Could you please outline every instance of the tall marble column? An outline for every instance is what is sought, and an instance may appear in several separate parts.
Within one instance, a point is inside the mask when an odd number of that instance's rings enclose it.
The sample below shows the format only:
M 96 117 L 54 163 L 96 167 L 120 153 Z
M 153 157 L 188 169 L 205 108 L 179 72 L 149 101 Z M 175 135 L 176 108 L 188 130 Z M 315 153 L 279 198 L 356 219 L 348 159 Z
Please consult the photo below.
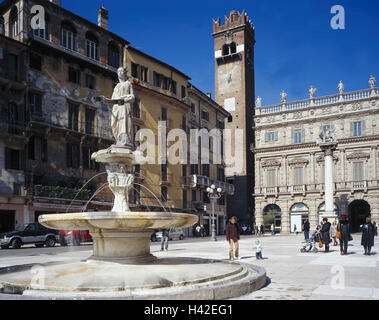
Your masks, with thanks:
M 333 130 L 328 130 L 323 136 L 321 133 L 322 140 L 318 140 L 317 142 L 321 149 L 324 153 L 325 159 L 325 175 L 324 173 L 325 179 L 324 189 L 325 195 L 325 210 L 324 214 L 322 218 L 327 218 L 332 220 L 337 218 L 334 209 L 334 187 L 335 189 L 334 183 L 333 156 L 333 152 L 335 151 L 338 144 L 335 138 Z

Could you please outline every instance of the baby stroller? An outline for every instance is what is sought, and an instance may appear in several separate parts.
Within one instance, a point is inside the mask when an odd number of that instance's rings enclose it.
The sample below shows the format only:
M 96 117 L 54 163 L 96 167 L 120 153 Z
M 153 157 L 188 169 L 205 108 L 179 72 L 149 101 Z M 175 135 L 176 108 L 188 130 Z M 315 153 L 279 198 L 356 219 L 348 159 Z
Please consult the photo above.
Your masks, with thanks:
M 319 241 L 319 237 L 320 231 L 318 230 L 316 230 L 309 239 L 305 242 L 303 246 L 300 250 L 302 253 L 309 252 L 313 251 L 312 252 L 316 253 L 318 252 L 318 248 L 317 248 Z

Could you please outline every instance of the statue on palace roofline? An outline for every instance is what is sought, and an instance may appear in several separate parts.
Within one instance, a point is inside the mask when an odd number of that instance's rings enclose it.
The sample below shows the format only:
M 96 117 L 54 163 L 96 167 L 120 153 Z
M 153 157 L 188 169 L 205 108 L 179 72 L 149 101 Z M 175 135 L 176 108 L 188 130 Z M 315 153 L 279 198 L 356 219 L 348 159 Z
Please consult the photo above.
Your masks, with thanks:
M 119 82 L 114 89 L 113 94 L 111 99 L 101 96 L 97 97 L 96 101 L 105 101 L 111 109 L 112 113 L 111 120 L 111 126 L 113 135 L 116 141 L 116 147 L 129 148 L 130 150 L 133 146 L 132 141 L 133 141 L 132 134 L 132 117 L 131 113 L 133 104 L 135 99 L 132 82 L 129 80 L 127 68 L 120 67 L 117 71 Z
M 369 84 L 371 89 L 374 89 L 375 87 L 376 79 L 372 74 L 369 80 Z
M 285 103 L 286 102 L 287 94 L 287 92 L 286 94 L 283 90 L 280 95 L 281 95 L 281 103 Z
M 315 92 L 316 94 L 317 88 L 314 88 L 312 85 L 311 88 L 309 90 L 310 99 L 313 99 L 314 97 Z
M 256 107 L 258 107 L 258 108 L 262 106 L 262 98 L 258 96 L 258 98 L 256 100 Z
M 342 81 L 342 79 L 338 85 L 338 88 L 341 95 L 343 94 L 344 90 L 344 85 Z

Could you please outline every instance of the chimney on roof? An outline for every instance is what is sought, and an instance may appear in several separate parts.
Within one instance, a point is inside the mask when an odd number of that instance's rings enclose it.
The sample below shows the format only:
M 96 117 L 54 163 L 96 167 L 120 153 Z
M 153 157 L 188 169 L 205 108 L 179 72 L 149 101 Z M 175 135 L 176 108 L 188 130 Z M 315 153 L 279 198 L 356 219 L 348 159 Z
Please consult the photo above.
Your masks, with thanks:
M 48 0 L 58 6 L 61 6 L 61 0 Z
M 105 8 L 103 4 L 102 7 L 98 9 L 98 26 L 99 26 L 104 29 L 108 30 L 109 12 Z

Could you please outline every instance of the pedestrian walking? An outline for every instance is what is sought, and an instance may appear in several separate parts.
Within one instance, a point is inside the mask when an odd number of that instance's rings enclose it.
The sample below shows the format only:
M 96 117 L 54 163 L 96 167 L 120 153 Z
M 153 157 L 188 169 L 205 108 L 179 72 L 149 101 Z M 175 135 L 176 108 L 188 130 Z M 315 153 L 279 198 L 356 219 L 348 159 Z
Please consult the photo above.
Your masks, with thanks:
M 336 238 L 339 239 L 340 243 L 340 251 L 341 255 L 347 255 L 348 246 L 348 242 L 352 240 L 352 238 L 350 232 L 350 224 L 347 218 L 347 214 L 343 214 L 337 226 L 337 233 Z
M 378 228 L 376 222 L 373 222 L 373 223 L 375 234 L 376 237 L 378 235 L 377 230 Z
M 309 219 L 305 220 L 303 227 L 305 240 L 307 241 L 309 240 L 310 224 L 308 220 Z
M 262 259 L 263 259 L 262 254 L 262 249 L 263 247 L 260 241 L 261 240 L 256 240 L 256 246 L 255 244 L 254 248 L 256 251 L 256 258 L 257 260 Z
M 228 241 L 229 245 L 229 259 L 234 261 L 234 256 L 238 261 L 239 257 L 239 245 L 238 240 L 239 242 L 240 238 L 239 228 L 237 224 L 237 219 L 234 215 L 229 221 L 226 227 L 226 240 Z
M 205 229 L 203 225 L 202 224 L 200 229 L 201 237 L 206 237 L 206 233 Z
M 374 245 L 375 229 L 374 225 L 371 222 L 371 217 L 370 215 L 366 217 L 366 220 L 362 227 L 362 234 L 361 245 L 364 247 L 365 255 L 371 255 L 371 249 Z
M 330 238 L 330 231 L 331 225 L 327 218 L 324 218 L 321 230 L 322 243 L 325 245 L 325 251 L 326 253 L 329 252 Z
M 259 238 L 260 234 L 259 229 L 257 225 L 255 228 L 255 233 Z
M 162 230 L 161 247 L 161 251 L 165 250 L 168 251 L 169 232 L 169 230 L 168 229 L 164 229 Z
M 261 236 L 264 236 L 264 227 L 263 223 L 260 227 L 260 232 Z
M 334 221 L 331 226 L 330 230 L 330 234 L 334 242 L 333 245 L 336 246 L 338 245 L 336 237 L 337 233 L 337 225 L 336 221 Z
M 297 227 L 295 223 L 294 228 L 294 234 L 296 237 L 297 233 Z

